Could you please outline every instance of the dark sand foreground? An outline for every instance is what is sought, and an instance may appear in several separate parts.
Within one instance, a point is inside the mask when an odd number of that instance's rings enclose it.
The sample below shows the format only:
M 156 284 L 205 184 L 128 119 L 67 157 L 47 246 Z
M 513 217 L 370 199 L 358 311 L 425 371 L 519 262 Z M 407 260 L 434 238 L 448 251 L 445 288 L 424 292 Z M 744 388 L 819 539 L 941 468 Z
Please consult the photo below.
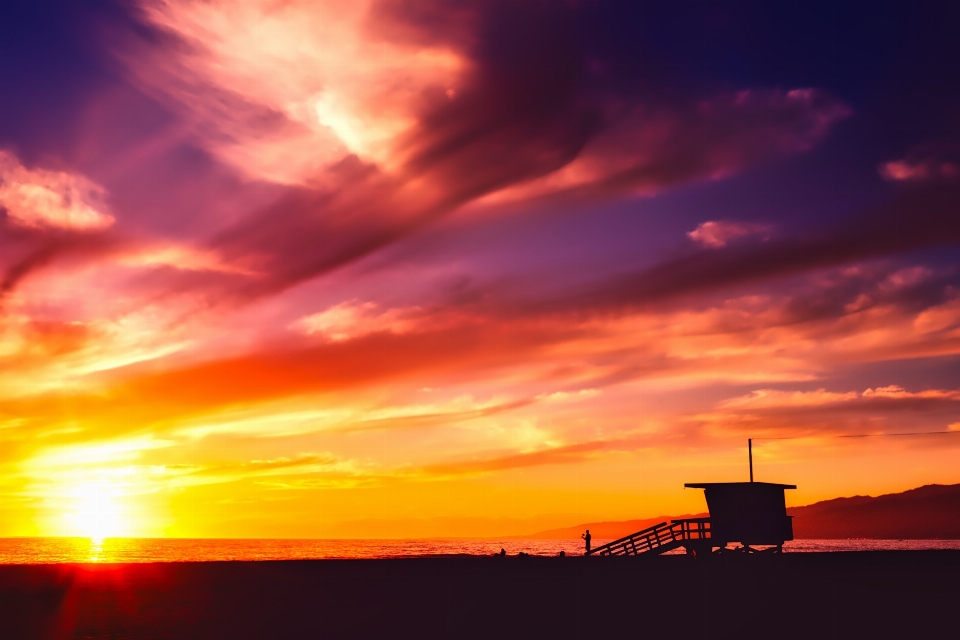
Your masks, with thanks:
M 24 638 L 183 638 L 212 639 L 251 638 L 448 637 L 453 638 L 654 637 L 677 638 L 960 638 L 960 551 L 793 554 L 747 557 L 730 555 L 698 560 L 682 556 L 641 559 L 601 558 L 438 558 L 382 560 L 194 563 L 101 565 L 0 566 L 0 636 L 5 640 Z

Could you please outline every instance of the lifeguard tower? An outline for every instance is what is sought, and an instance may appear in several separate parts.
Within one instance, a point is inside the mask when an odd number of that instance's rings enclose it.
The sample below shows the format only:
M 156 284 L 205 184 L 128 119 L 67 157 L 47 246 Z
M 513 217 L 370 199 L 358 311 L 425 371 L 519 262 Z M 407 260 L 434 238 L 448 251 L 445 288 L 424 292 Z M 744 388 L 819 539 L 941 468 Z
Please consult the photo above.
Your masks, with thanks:
M 704 489 L 709 514 L 707 518 L 679 519 L 661 523 L 591 550 L 587 555 L 658 555 L 683 546 L 691 554 L 709 553 L 713 551 L 770 552 L 781 553 L 784 542 L 793 539 L 792 518 L 786 514 L 785 489 L 796 489 L 795 485 L 758 482 L 753 481 L 752 440 L 748 440 L 750 467 L 750 482 L 688 483 L 685 488 Z M 740 543 L 738 548 L 728 549 L 728 545 Z

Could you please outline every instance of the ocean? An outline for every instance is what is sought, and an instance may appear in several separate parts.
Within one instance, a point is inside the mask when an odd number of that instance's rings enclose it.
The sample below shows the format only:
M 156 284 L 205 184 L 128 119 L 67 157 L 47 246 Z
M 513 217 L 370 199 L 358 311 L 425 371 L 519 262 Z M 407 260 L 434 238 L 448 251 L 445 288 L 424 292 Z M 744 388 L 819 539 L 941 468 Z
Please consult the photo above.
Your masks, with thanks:
M 0 538 L 0 564 L 103 563 L 126 563 L 204 561 L 245 561 L 414 557 L 471 555 L 475 556 L 492 555 L 503 549 L 511 556 L 521 552 L 538 556 L 556 556 L 562 550 L 568 555 L 582 555 L 583 547 L 581 540 L 454 539 L 360 540 L 320 539 L 188 539 L 166 538 L 109 538 L 102 540 L 79 538 L 51 537 L 47 538 Z M 960 549 L 960 540 L 891 540 L 849 539 L 845 540 L 794 540 L 785 545 L 784 552 L 828 552 L 843 551 Z M 598 546 L 609 541 L 596 539 L 593 545 Z

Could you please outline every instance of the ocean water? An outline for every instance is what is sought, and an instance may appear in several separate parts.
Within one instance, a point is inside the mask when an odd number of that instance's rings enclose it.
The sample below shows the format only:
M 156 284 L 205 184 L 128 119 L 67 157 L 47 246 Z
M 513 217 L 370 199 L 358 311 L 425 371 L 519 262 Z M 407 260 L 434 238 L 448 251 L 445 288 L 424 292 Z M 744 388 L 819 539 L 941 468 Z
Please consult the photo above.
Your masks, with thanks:
M 541 556 L 555 556 L 562 550 L 568 555 L 580 555 L 583 551 L 582 540 L 452 539 L 370 540 L 214 539 L 108 538 L 100 541 L 83 538 L 0 538 L 0 564 L 103 563 L 200 561 L 333 559 L 338 558 L 389 558 L 464 555 L 491 555 L 503 549 L 511 556 L 521 552 Z M 796 540 L 785 544 L 785 552 L 823 552 L 840 551 L 960 549 L 960 540 L 884 540 L 850 539 L 846 540 Z M 593 542 L 597 546 L 609 541 L 597 539 Z

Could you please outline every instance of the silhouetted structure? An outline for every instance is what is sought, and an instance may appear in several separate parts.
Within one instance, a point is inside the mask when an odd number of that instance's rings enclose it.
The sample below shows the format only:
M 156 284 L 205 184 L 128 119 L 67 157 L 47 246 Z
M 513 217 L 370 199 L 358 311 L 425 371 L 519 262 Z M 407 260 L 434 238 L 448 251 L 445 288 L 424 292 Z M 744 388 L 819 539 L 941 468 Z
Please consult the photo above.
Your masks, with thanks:
M 784 542 L 793 539 L 792 518 L 786 514 L 785 489 L 796 489 L 795 485 L 758 482 L 740 482 L 736 483 L 695 483 L 685 484 L 685 488 L 697 488 L 704 489 L 709 512 L 709 544 L 698 545 L 704 547 L 725 547 L 730 543 L 739 542 L 747 551 L 756 546 L 774 546 L 780 551 Z
M 734 483 L 702 483 L 684 484 L 688 488 L 704 488 L 710 516 L 706 518 L 680 519 L 661 523 L 588 551 L 586 555 L 637 555 L 649 553 L 656 555 L 681 547 L 696 555 L 711 552 L 714 548 L 724 551 L 729 543 L 741 543 L 738 551 L 755 552 L 758 546 L 768 547 L 764 551 L 780 552 L 784 542 L 793 539 L 791 517 L 786 514 L 784 490 L 795 489 L 795 485 L 754 482 Z
M 751 552 L 761 551 L 755 547 L 765 547 L 764 551 L 781 552 L 784 542 L 793 539 L 792 518 L 786 514 L 785 489 L 796 489 L 795 485 L 753 482 L 752 438 L 748 443 L 750 482 L 710 483 L 687 483 L 684 487 L 704 489 L 710 517 L 683 519 L 660 523 L 591 550 L 587 545 L 587 555 L 620 555 L 661 554 L 681 546 L 694 555 L 709 553 L 715 549 L 726 552 L 728 543 L 741 543 L 738 551 Z

